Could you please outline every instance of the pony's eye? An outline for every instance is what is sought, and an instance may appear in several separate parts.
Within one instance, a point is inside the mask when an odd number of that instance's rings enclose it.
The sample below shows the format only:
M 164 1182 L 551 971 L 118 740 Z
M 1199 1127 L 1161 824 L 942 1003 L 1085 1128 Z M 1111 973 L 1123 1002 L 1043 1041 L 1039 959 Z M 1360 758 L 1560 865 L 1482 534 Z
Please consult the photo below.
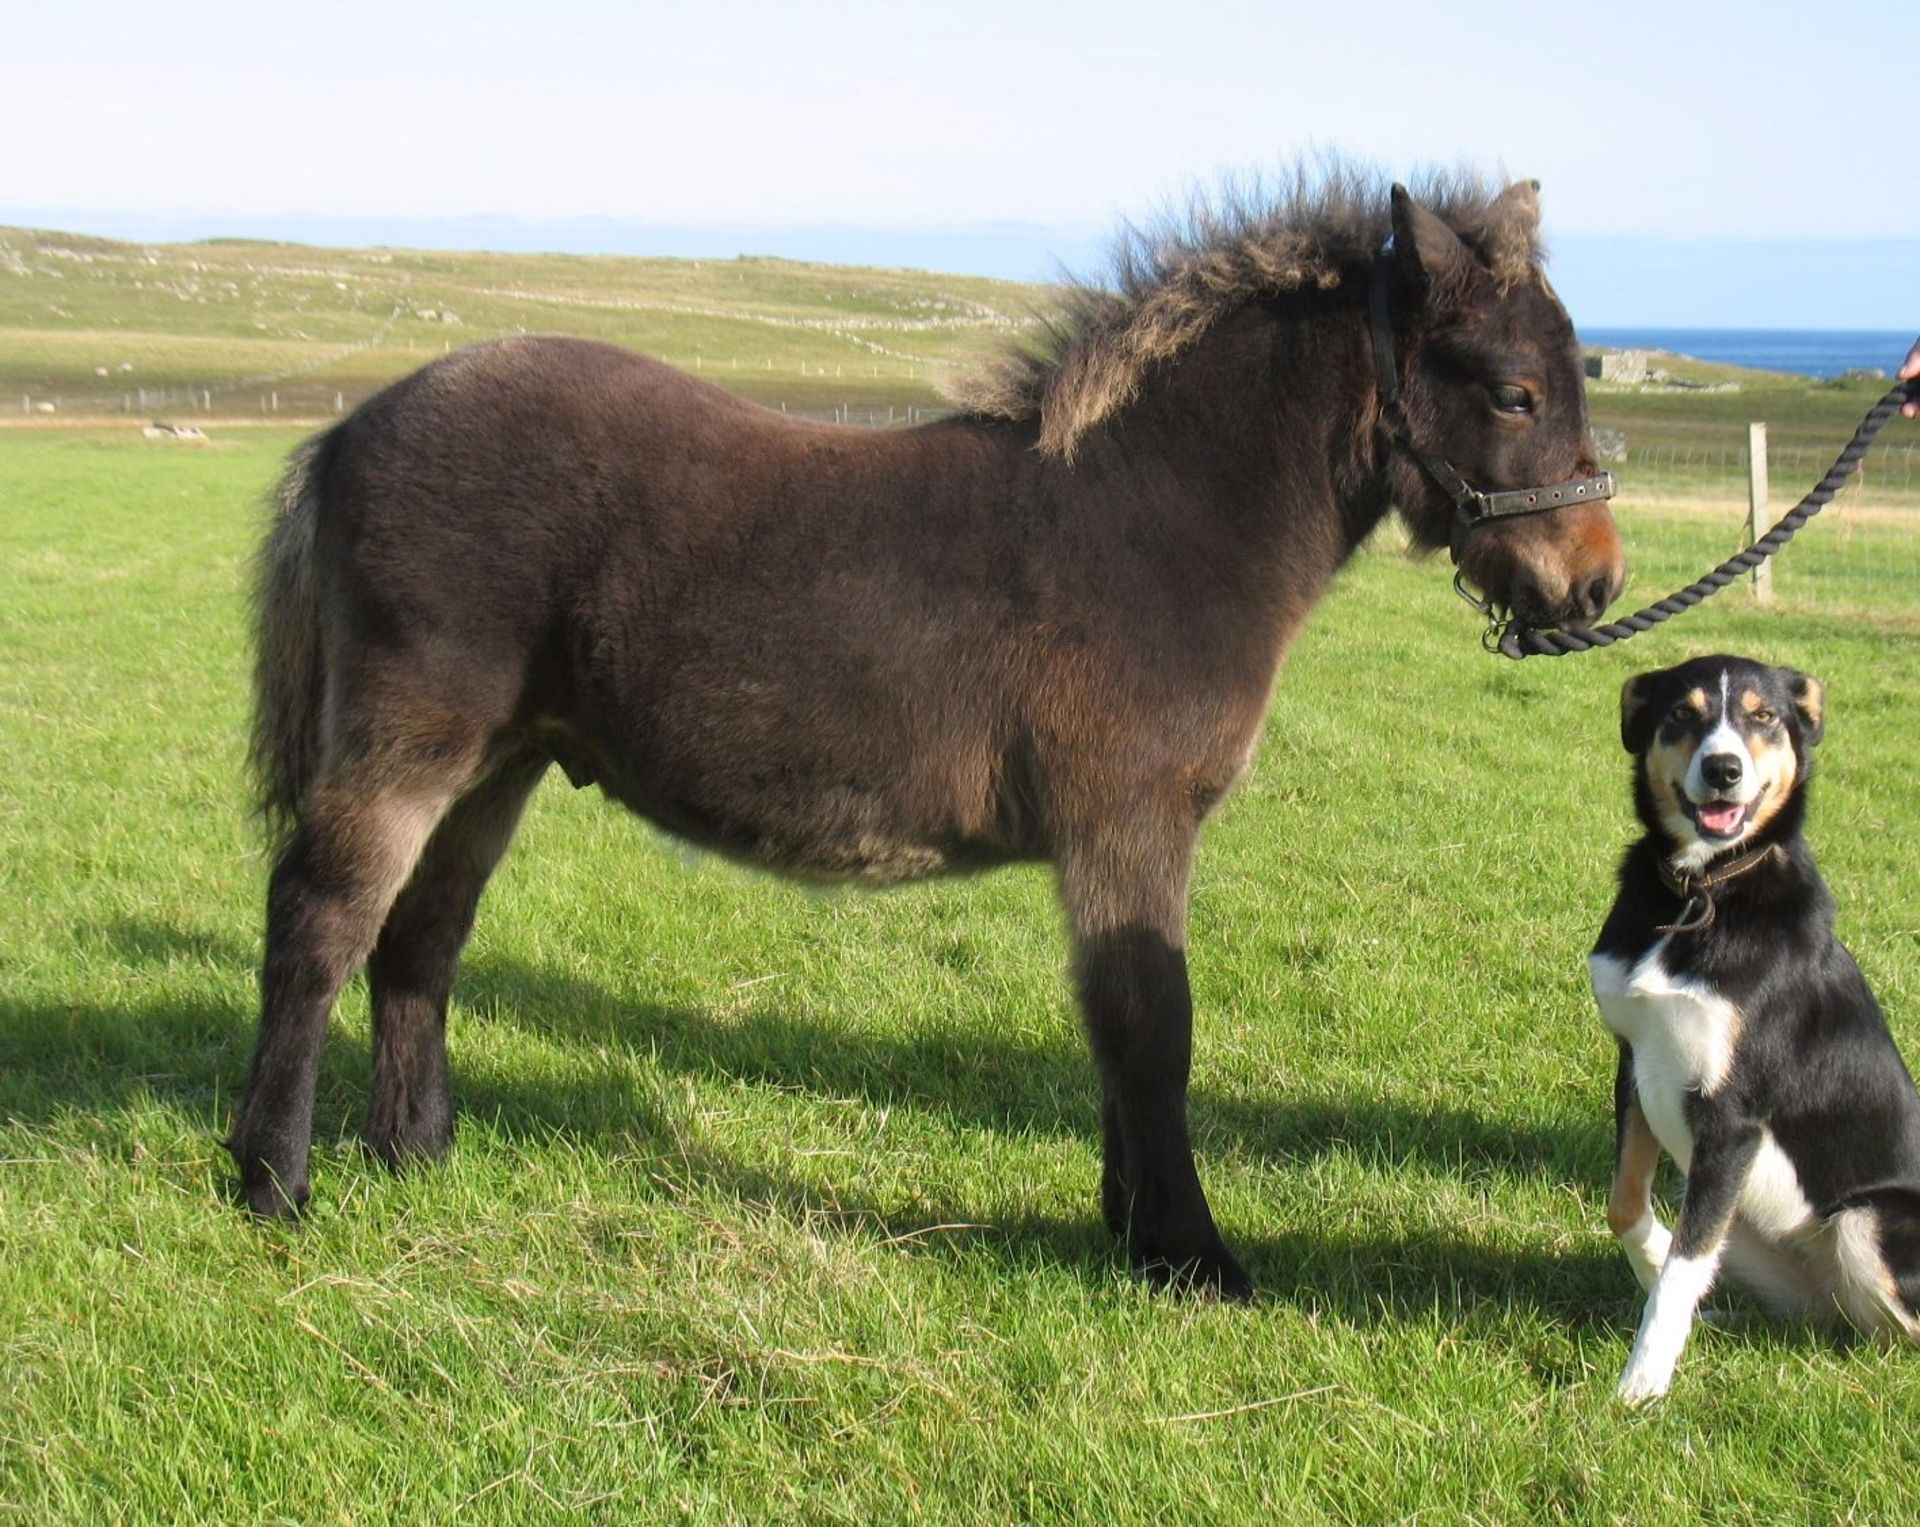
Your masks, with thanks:
M 1526 388 L 1516 385 L 1504 384 L 1491 387 L 1491 397 L 1494 407 L 1500 412 L 1514 414 L 1524 414 L 1532 411 L 1532 398 Z

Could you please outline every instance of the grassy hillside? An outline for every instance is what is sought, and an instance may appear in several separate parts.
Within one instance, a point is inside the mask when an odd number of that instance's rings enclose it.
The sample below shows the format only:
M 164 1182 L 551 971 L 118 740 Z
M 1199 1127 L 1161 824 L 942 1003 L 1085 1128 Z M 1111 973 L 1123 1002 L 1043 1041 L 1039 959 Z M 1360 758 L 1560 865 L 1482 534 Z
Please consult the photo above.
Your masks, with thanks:
M 694 370 L 756 398 L 801 408 L 933 404 L 938 368 L 1027 322 L 1046 291 L 993 280 L 749 258 L 719 261 L 327 249 L 231 240 L 148 246 L 31 230 L 0 229 L 0 414 L 57 399 L 60 414 L 207 409 L 217 415 L 258 415 L 262 398 L 277 393 L 281 413 L 325 414 L 452 346 L 505 333 L 563 332 L 617 342 Z
M 58 399 L 58 416 L 167 412 L 257 418 L 275 394 L 282 415 L 324 416 L 452 346 L 514 332 L 563 332 L 620 343 L 684 367 L 757 399 L 801 409 L 937 406 L 939 372 L 1028 325 L 1050 302 L 1047 288 L 986 279 L 753 258 L 714 260 L 331 249 L 230 239 L 180 245 L 137 245 L 56 232 L 0 228 L 0 420 Z M 1634 447 L 1683 450 L 1742 446 L 1748 418 L 1771 418 L 1781 449 L 1823 446 L 1845 433 L 1877 391 L 1873 382 L 1820 383 L 1674 357 L 1655 357 L 1686 389 L 1595 384 L 1590 391 L 1596 424 L 1625 431 Z
M 1629 438 L 1665 448 L 1717 449 L 1732 440 L 1744 447 L 1747 422 L 1767 420 L 1776 449 L 1825 449 L 1830 460 L 1869 406 L 1885 392 L 1891 381 L 1862 378 L 1823 380 L 1723 366 L 1704 366 L 1676 357 L 1667 361 L 1677 376 L 1697 373 L 1714 378 L 1690 388 L 1655 385 L 1588 384 L 1589 408 L 1596 426 L 1625 430 Z

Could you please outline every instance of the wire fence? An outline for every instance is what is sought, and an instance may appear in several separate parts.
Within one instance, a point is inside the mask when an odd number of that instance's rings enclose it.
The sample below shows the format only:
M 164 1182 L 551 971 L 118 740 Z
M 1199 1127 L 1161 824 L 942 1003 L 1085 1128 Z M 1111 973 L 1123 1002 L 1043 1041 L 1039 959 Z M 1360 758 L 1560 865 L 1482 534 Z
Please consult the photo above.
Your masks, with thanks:
M 265 384 L 216 383 L 18 394 L 15 409 L 26 418 L 90 420 L 124 418 L 189 423 L 207 419 L 253 419 L 293 422 L 321 420 L 348 412 L 379 387 L 364 385 L 350 387 L 293 379 Z M 930 422 L 953 414 L 951 405 L 920 403 L 824 403 L 816 397 L 787 399 L 759 395 L 756 400 L 793 417 L 870 428 L 898 427 Z
M 1786 610 L 1805 608 L 1888 616 L 1912 616 L 1920 629 L 1920 486 L 1914 445 L 1888 442 L 1874 450 L 1826 511 L 1771 564 L 1772 600 Z M 1663 446 L 1622 450 L 1609 464 L 1622 483 L 1614 508 L 1629 561 L 1629 583 L 1621 607 L 1635 607 L 1683 585 L 1749 543 L 1749 453 L 1744 447 Z M 1769 496 L 1751 533 L 1760 535 L 1795 505 L 1829 467 L 1837 447 L 1794 444 L 1767 451 Z M 1736 589 L 1722 597 L 1741 598 Z
M 1746 446 L 1660 446 L 1648 448 L 1622 446 L 1606 454 L 1605 463 L 1620 476 L 1623 491 L 1640 498 L 1656 498 L 1672 503 L 1734 499 L 1746 502 L 1750 457 Z M 1915 477 L 1920 447 L 1895 441 L 1880 442 L 1858 469 L 1846 492 L 1892 504 L 1905 503 L 1920 508 L 1920 478 Z M 1793 484 L 1802 485 L 1785 495 L 1788 507 L 1825 472 L 1844 439 L 1844 433 L 1828 445 L 1769 445 L 1766 461 L 1776 500 Z
M 1744 442 L 1640 445 L 1604 427 L 1595 434 L 1604 462 L 1621 480 L 1615 511 L 1630 560 L 1626 603 L 1642 603 L 1689 581 L 1747 543 L 1749 456 Z M 1780 606 L 1911 615 L 1920 626 L 1920 445 L 1895 437 L 1879 444 L 1825 514 L 1773 566 L 1773 596 Z M 234 420 L 309 422 L 340 416 L 387 382 L 384 375 L 330 376 L 347 358 L 337 351 L 326 359 L 270 375 L 211 379 L 201 384 L 130 385 L 112 374 L 72 393 L 20 394 L 17 407 L 28 417 L 119 417 L 190 425 Z M 895 378 L 861 376 L 862 369 L 767 361 L 709 362 L 702 370 L 739 372 L 757 382 L 750 396 L 793 417 L 877 429 L 925 424 L 953 413 L 946 404 L 882 400 Z M 1762 532 L 1792 506 L 1829 466 L 1837 443 L 1794 442 L 1769 444 L 1767 465 L 1772 497 L 1756 529 Z M 875 400 L 838 401 L 820 394 L 858 383 L 880 394 Z M 352 352 L 379 371 L 378 336 Z

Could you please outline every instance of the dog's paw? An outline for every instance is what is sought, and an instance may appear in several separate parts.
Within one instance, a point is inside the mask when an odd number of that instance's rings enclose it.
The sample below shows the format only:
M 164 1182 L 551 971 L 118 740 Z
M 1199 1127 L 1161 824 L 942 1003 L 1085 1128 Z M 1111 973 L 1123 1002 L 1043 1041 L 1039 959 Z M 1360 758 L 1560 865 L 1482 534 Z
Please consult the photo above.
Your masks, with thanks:
M 1670 1333 L 1655 1321 L 1646 1321 L 1634 1339 L 1634 1349 L 1626 1357 L 1626 1371 L 1620 1372 L 1620 1383 L 1612 1396 L 1625 1406 L 1643 1406 L 1667 1393 L 1674 1380 L 1674 1370 L 1680 1366 L 1680 1346 L 1672 1341 L 1662 1341 Z
M 1662 1370 L 1661 1365 L 1633 1359 L 1624 1371 L 1615 1391 L 1615 1399 L 1629 1408 L 1640 1408 L 1664 1397 L 1669 1391 L 1674 1370 L 1669 1366 Z

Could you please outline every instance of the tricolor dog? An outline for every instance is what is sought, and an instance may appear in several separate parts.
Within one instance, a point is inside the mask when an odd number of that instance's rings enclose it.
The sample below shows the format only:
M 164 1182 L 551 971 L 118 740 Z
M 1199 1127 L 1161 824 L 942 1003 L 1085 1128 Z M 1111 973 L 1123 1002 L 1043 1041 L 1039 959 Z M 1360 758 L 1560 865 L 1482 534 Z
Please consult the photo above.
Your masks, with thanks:
M 1700 1304 L 1723 1267 L 1772 1310 L 1823 1319 L 1837 1315 L 1872 1335 L 1920 1335 L 1920 1099 L 1861 971 L 1833 933 L 1833 905 L 1802 832 L 1812 751 L 1823 732 L 1822 686 L 1810 676 L 1719 655 L 1629 679 L 1621 698 L 1622 743 L 1634 759 L 1634 802 L 1646 833 L 1626 852 L 1619 890 L 1589 963 L 1602 1018 L 1618 1040 L 1616 1163 L 1608 1219 L 1649 1297 L 1617 1396 L 1633 1405 L 1665 1394 Z M 1687 1176 L 1673 1232 L 1654 1216 L 1650 1183 L 1663 1148 Z

